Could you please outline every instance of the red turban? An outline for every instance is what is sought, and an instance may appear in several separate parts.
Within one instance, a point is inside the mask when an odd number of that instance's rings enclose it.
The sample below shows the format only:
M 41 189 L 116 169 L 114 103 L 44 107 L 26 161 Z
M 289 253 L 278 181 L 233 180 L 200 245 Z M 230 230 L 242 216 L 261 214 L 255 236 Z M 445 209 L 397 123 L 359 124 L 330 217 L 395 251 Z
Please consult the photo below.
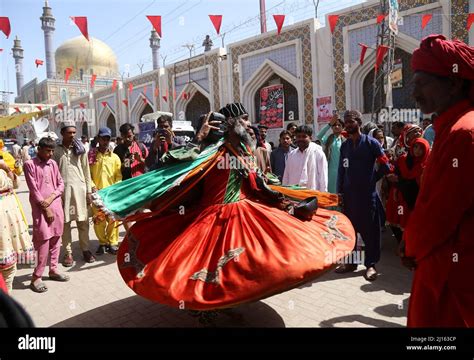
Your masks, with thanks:
M 445 77 L 452 76 L 457 77 L 471 81 L 471 88 L 470 97 L 474 102 L 474 47 L 467 46 L 464 42 L 457 40 L 449 41 L 442 35 L 430 35 L 422 40 L 419 48 L 414 51 L 411 64 L 413 71 L 421 71 Z

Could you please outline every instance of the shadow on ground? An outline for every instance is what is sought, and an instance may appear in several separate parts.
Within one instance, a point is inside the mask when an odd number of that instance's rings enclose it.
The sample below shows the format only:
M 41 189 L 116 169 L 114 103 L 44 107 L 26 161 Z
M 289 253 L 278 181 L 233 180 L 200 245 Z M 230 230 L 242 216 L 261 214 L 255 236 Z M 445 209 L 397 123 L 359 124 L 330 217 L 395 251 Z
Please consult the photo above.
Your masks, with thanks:
M 385 327 L 403 327 L 402 325 L 384 320 L 376 319 L 362 315 L 348 315 L 344 316 L 336 317 L 326 320 L 320 322 L 320 327 L 338 327 L 334 325 L 341 323 L 353 323 L 352 327 L 360 327 L 360 323 L 378 328 Z
M 404 299 L 404 300 L 397 304 L 389 304 L 381 306 L 374 308 L 374 312 L 387 317 L 406 317 L 407 315 L 409 297 L 408 297 Z
M 372 292 L 383 291 L 395 295 L 409 294 L 411 289 L 411 282 L 412 274 L 405 268 L 401 264 L 400 258 L 395 253 L 398 246 L 390 231 L 388 230 L 383 233 L 382 237 L 381 260 L 376 266 L 378 273 L 376 281 L 371 282 L 367 281 L 366 284 L 361 286 L 361 290 L 365 292 Z M 314 283 L 332 281 L 340 279 L 345 279 L 359 277 L 363 277 L 367 268 L 363 264 L 358 266 L 356 271 L 339 274 L 335 273 L 336 265 L 329 269 L 313 280 L 298 287 L 301 289 L 312 286 Z
M 53 325 L 53 327 L 270 327 L 274 328 L 285 327 L 284 321 L 274 309 L 262 302 L 257 302 L 218 312 L 210 322 L 202 323 L 197 316 L 186 310 L 181 310 L 151 302 L 139 296 L 131 296 L 131 297 L 113 302 L 86 312 Z

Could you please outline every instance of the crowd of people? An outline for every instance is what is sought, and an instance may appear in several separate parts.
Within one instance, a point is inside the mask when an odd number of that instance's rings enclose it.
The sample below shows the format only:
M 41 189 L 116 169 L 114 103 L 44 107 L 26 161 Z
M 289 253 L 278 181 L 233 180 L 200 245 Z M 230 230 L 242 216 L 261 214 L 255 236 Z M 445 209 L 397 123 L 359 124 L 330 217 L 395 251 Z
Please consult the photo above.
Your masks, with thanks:
M 469 190 L 473 177 L 474 82 L 473 49 L 460 42 L 433 35 L 423 40 L 413 56 L 415 75 L 414 97 L 424 113 L 434 115 L 414 123 L 395 122 L 391 124 L 391 138 L 382 125 L 370 123 L 363 125 L 363 115 L 357 110 L 335 112 L 330 122 L 314 135 L 311 126 L 291 123 L 280 133 L 278 146 L 274 148 L 267 140 L 268 127 L 252 123 L 248 113 L 241 103 L 229 104 L 218 112 L 202 115 L 194 140 L 189 142 L 173 133 L 171 117 L 163 116 L 158 119 L 153 142 L 149 148 L 137 140 L 134 124 L 125 123 L 119 128 L 120 136 L 112 142 L 112 129 L 102 127 L 90 145 L 87 138 L 77 139 L 74 123 L 63 123 L 60 144 L 50 138 L 42 138 L 37 145 L 14 146 L 13 155 L 0 148 L 0 194 L 2 205 L 0 255 L 0 269 L 10 291 L 16 267 L 15 262 L 22 253 L 37 257 L 30 288 L 36 292 L 48 291 L 42 277 L 50 257 L 49 279 L 68 282 L 70 276 L 58 270 L 61 243 L 63 248 L 62 266 L 73 267 L 71 223 L 76 222 L 83 261 L 90 263 L 106 253 L 117 255 L 134 251 L 132 263 L 117 258 L 122 276 L 129 286 L 143 296 L 172 305 L 173 299 L 186 299 L 198 309 L 207 309 L 213 301 L 223 305 L 255 299 L 262 295 L 291 288 L 298 281 L 311 278 L 329 265 L 313 254 L 311 263 L 288 264 L 285 276 L 278 274 L 278 266 L 307 249 L 329 244 L 361 250 L 354 237 L 358 233 L 363 242 L 365 278 L 372 282 L 379 276 L 376 267 L 381 255 L 381 233 L 387 224 L 397 240 L 402 263 L 410 269 L 416 269 L 408 321 L 410 326 L 474 326 L 473 289 L 460 282 L 472 261 L 473 192 Z M 243 280 L 249 274 L 240 268 L 242 295 L 233 288 L 226 294 L 183 288 L 184 276 L 179 270 L 198 262 L 198 268 L 191 279 L 223 285 L 229 278 L 229 273 L 210 270 L 209 261 L 219 259 L 210 249 L 232 245 L 219 261 L 221 268 L 232 258 L 255 246 L 248 237 L 256 238 L 270 248 L 273 256 L 247 252 L 254 267 L 250 284 Z M 21 171 L 20 160 L 29 190 L 33 221 L 33 236 L 31 240 L 23 211 L 14 191 Z M 298 207 L 288 205 L 289 198 L 307 199 L 309 193 L 315 204 L 309 223 L 293 217 Z M 218 172 L 215 163 L 226 154 L 235 157 L 243 168 Z M 356 271 L 358 263 L 346 260 L 334 270 L 339 274 Z M 89 217 L 93 223 L 99 245 L 94 254 L 89 237 Z M 181 204 L 194 204 L 186 215 L 179 217 L 170 209 Z M 185 242 L 192 239 L 196 247 L 213 253 L 205 261 Z M 123 246 L 119 247 L 119 219 L 123 220 L 127 233 Z M 160 227 L 163 239 L 157 245 L 154 230 Z M 460 72 L 450 73 L 450 64 L 460 64 Z M 338 198 L 322 210 L 331 193 Z M 451 305 L 450 315 L 442 314 L 442 309 Z M 460 259 L 453 263 L 453 254 L 460 254 Z M 297 236 L 285 236 L 286 229 Z M 261 198 L 265 206 L 252 198 Z M 261 280 L 258 287 L 251 281 Z

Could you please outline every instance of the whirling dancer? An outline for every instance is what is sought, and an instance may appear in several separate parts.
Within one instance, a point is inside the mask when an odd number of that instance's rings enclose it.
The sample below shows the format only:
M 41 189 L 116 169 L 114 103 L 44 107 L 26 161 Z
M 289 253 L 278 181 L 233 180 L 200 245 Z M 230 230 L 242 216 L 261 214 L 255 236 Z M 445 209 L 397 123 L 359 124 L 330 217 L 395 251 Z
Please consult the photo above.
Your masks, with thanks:
M 209 310 L 234 307 L 243 303 L 255 301 L 294 288 L 319 276 L 353 249 L 355 241 L 354 230 L 348 218 L 339 212 L 327 210 L 321 207 L 337 205 L 337 196 L 314 191 L 289 189 L 281 187 L 268 188 L 257 168 L 250 146 L 251 139 L 247 131 L 250 122 L 242 104 L 229 104 L 220 112 L 227 116 L 223 127 L 224 138 L 216 144 L 210 145 L 200 152 L 195 148 L 182 149 L 169 152 L 170 165 L 101 190 L 95 202 L 110 216 L 125 216 L 132 211 L 147 205 L 152 212 L 137 214 L 126 219 L 136 222 L 129 230 L 119 250 L 117 261 L 120 272 L 127 285 L 141 296 L 173 307 L 194 310 Z M 208 139 L 219 132 L 215 122 L 208 122 L 208 115 L 197 138 Z M 302 200 L 311 195 L 317 196 L 318 208 L 314 211 L 315 199 L 306 206 L 293 206 L 289 199 Z

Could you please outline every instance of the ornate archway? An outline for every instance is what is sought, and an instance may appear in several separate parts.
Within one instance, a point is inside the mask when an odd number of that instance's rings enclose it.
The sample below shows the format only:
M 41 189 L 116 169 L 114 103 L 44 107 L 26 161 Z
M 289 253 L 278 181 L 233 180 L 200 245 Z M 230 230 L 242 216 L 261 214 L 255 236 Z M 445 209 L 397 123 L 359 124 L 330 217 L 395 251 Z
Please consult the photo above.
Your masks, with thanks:
M 109 127 L 111 130 L 116 132 L 117 125 L 116 124 L 116 116 L 115 112 L 111 109 L 109 105 L 106 105 L 102 110 L 99 116 L 99 118 L 97 123 L 97 127 L 96 131 L 98 131 L 98 128 L 105 126 Z
M 297 102 L 296 106 L 297 110 L 294 114 L 295 118 L 291 120 L 298 121 L 304 119 L 303 109 L 304 111 L 302 81 L 291 74 L 278 65 L 267 59 L 254 73 L 244 85 L 242 89 L 241 98 L 244 105 L 251 116 L 251 121 L 255 122 L 257 111 L 259 110 L 255 102 L 255 98 L 260 89 L 266 85 L 268 81 L 275 76 L 288 84 L 288 90 L 291 87 L 296 90 Z M 289 110 L 285 109 L 285 121 L 289 120 L 287 116 Z
M 374 71 L 374 68 L 376 56 L 376 50 L 368 49 L 364 63 L 361 67 L 358 62 L 352 66 L 346 79 L 346 89 L 350 89 L 350 91 L 346 91 L 346 103 L 348 109 L 357 109 L 362 111 L 365 110 L 365 99 L 368 95 L 365 92 L 364 82 L 369 74 Z M 401 50 L 410 55 L 419 46 L 419 42 L 415 39 L 400 32 L 396 40 L 396 49 Z M 403 65 L 404 69 L 403 74 L 405 77 L 405 68 L 410 68 L 409 63 L 406 67 L 404 63 Z M 370 93 L 373 91 L 370 88 Z M 371 107 L 371 100 L 370 102 L 370 109 Z
M 208 112 L 214 107 L 211 94 L 204 89 L 195 82 L 191 82 L 186 85 L 180 94 L 179 93 L 175 105 L 175 119 L 192 121 L 194 127 L 199 117 L 203 113 Z
M 153 108 L 148 104 L 146 104 L 139 117 L 140 120 L 144 115 L 149 114 L 154 112 Z
M 130 115 L 130 123 L 135 124 L 139 123 L 142 116 L 150 113 L 155 112 L 155 109 L 152 102 L 146 97 L 141 92 L 140 94 L 131 108 Z
M 116 119 L 115 117 L 111 112 L 106 121 L 106 126 L 111 129 L 112 135 L 112 137 L 116 137 L 117 135 L 117 130 Z
M 210 103 L 207 97 L 206 97 L 201 93 L 197 91 L 192 97 L 186 106 L 185 116 L 187 120 L 192 122 L 192 126 L 196 129 L 198 120 L 201 114 L 208 113 L 211 109 Z
M 298 93 L 296 88 L 291 84 L 276 74 L 274 74 L 258 88 L 254 95 L 254 102 L 255 112 L 252 116 L 252 123 L 260 123 L 260 104 L 261 100 L 260 95 L 260 91 L 265 87 L 270 86 L 273 81 L 277 81 L 283 85 L 284 97 L 284 101 L 285 121 L 289 121 L 288 114 L 291 113 L 295 114 L 296 117 L 299 112 L 298 101 Z
M 89 138 L 89 129 L 88 124 L 87 122 L 83 122 L 81 129 L 81 135 L 86 136 Z

